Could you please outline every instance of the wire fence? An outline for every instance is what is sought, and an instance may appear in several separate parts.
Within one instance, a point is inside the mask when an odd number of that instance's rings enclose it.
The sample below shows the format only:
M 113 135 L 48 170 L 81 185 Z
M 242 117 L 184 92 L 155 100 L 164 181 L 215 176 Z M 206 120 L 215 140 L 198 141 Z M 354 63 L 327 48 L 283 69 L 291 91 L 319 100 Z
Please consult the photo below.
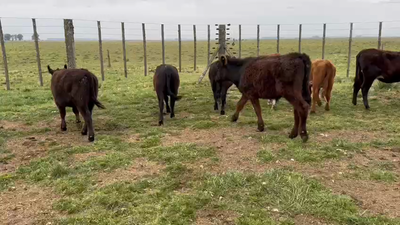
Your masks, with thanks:
M 61 67 L 70 61 L 67 56 L 69 51 L 73 48 L 77 68 L 86 68 L 101 76 L 103 80 L 112 77 L 146 75 L 154 71 L 155 67 L 164 62 L 178 67 L 181 72 L 191 73 L 204 71 L 207 67 L 210 56 L 218 47 L 218 32 L 216 24 L 147 24 L 126 22 L 77 20 L 73 20 L 72 36 L 75 43 L 68 49 L 65 20 L 59 19 L 0 18 L 0 38 L 2 49 L 1 53 L 3 59 L 0 64 L 4 76 L 0 76 L 0 81 L 8 89 L 14 86 L 23 85 L 42 85 L 49 82 L 48 76 L 42 76 L 48 64 L 54 67 Z M 306 53 L 313 59 L 320 58 L 330 59 L 338 68 L 339 76 L 347 77 L 354 72 L 355 55 L 361 50 L 367 48 L 391 49 L 395 51 L 400 50 L 400 21 L 385 21 L 383 22 L 308 24 L 232 24 L 228 27 L 226 40 L 231 52 L 237 57 L 244 57 L 277 53 L 285 53 L 298 51 Z

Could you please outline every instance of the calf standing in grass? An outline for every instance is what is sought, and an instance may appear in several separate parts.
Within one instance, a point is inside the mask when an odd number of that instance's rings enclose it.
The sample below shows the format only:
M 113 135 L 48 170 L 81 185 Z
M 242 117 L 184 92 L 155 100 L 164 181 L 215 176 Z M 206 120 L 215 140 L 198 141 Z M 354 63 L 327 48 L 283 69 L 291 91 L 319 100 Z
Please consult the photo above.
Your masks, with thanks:
M 330 106 L 331 94 L 334 82 L 334 79 L 336 75 L 336 67 L 328 60 L 319 59 L 312 62 L 312 66 L 310 78 L 310 90 L 312 87 L 312 102 L 311 113 L 316 113 L 316 102 L 320 107 L 322 104 L 320 97 L 319 98 L 321 87 L 322 89 L 322 96 L 324 96 L 326 103 L 325 110 L 330 111 Z
M 98 90 L 98 82 L 97 77 L 86 69 L 67 69 L 66 64 L 63 69 L 52 70 L 48 65 L 48 72 L 52 75 L 51 82 L 51 89 L 55 103 L 59 110 L 61 118 L 61 130 L 65 132 L 67 128 L 65 119 L 66 113 L 66 107 L 72 107 L 74 113 L 76 117 L 76 122 L 80 123 L 79 114 L 80 112 L 85 122 L 81 132 L 83 136 L 86 135 L 89 129 L 89 134 L 88 138 L 90 142 L 94 141 L 94 131 L 92 119 L 92 113 L 94 105 L 96 105 L 100 108 L 106 108 L 97 100 Z
M 305 143 L 308 139 L 306 127 L 309 105 L 311 102 L 311 98 L 309 90 L 309 76 L 311 68 L 311 62 L 309 56 L 305 54 L 295 53 L 290 54 L 269 56 L 251 57 L 242 59 L 237 59 L 221 55 L 219 61 L 221 65 L 219 72 L 222 80 L 231 80 L 238 88 L 243 95 L 237 104 L 236 111 L 232 118 L 233 122 L 237 121 L 241 110 L 243 109 L 247 101 L 250 100 L 253 106 L 258 119 L 258 130 L 263 132 L 264 126 L 259 99 L 276 99 L 282 96 L 294 106 L 294 126 L 289 137 L 294 138 L 298 136 L 300 127 L 300 136 Z
M 368 94 L 369 90 L 373 83 L 375 79 L 385 83 L 391 83 L 400 82 L 400 52 L 389 51 L 374 49 L 364 49 L 357 54 L 356 59 L 356 75 L 354 80 L 353 99 L 352 101 L 355 106 L 357 103 L 357 96 L 360 89 L 362 90 L 363 103 L 366 109 L 370 108 L 368 101 Z
M 158 98 L 159 108 L 159 125 L 163 125 L 163 118 L 164 102 L 165 100 L 167 113 L 170 113 L 171 118 L 175 117 L 174 109 L 175 105 L 175 101 L 179 100 L 182 97 L 177 96 L 180 83 L 179 74 L 177 68 L 171 65 L 163 64 L 156 68 L 155 74 L 153 78 L 153 85 L 156 92 Z M 170 96 L 170 100 L 171 108 L 168 104 L 168 96 Z
M 219 62 L 217 61 L 211 64 L 209 71 L 209 78 L 211 85 L 214 97 L 215 102 L 214 105 L 214 110 L 218 110 L 218 102 L 221 101 L 221 110 L 220 115 L 225 115 L 226 96 L 228 89 L 234 84 L 230 81 L 224 81 L 218 82 L 218 70 Z

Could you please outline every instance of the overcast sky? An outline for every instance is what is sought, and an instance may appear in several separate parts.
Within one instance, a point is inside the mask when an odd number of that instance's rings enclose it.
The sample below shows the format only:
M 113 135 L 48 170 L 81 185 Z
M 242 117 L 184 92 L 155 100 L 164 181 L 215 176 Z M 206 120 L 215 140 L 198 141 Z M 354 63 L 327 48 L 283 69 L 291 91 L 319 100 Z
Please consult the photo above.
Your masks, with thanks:
M 247 24 L 248 30 L 243 34 L 255 32 L 254 24 L 270 24 L 327 23 L 394 21 L 400 21 L 400 0 L 273 0 L 151 0 L 10 0 L 0 0 L 0 17 L 47 18 L 66 18 L 90 20 L 125 21 L 141 23 L 162 23 L 174 25 L 179 23 L 188 24 L 199 24 L 199 25 L 220 23 Z M 4 32 L 17 32 L 17 29 L 24 33 L 28 34 L 32 29 L 12 28 L 21 24 L 30 26 L 30 20 L 19 20 L 3 18 Z M 393 35 L 400 35 L 400 23 L 384 23 L 384 34 Z M 376 28 L 378 24 L 370 23 L 357 26 L 363 31 L 358 34 L 372 35 L 377 32 L 371 28 Z M 334 34 L 343 35 L 348 33 L 345 29 L 349 24 L 335 25 L 337 30 Z M 297 25 L 291 26 L 286 26 L 288 36 L 296 33 Z M 51 26 L 54 22 L 47 20 L 40 20 L 39 26 Z M 275 28 L 266 26 L 264 36 L 271 36 L 267 31 L 271 33 Z M 42 29 L 43 33 L 56 34 L 63 30 L 51 31 Z M 175 26 L 170 28 L 166 30 L 171 29 L 171 33 L 167 31 L 167 35 L 176 35 Z M 205 32 L 206 26 L 198 27 L 201 36 Z M 82 30 L 82 34 L 86 32 L 95 34 L 96 29 Z M 157 25 L 148 25 L 149 29 L 153 29 L 156 34 Z M 191 27 L 187 26 L 185 31 L 189 36 Z M 317 28 L 321 27 L 316 25 L 311 29 L 318 33 Z M 141 28 L 132 25 L 132 30 Z M 121 25 L 115 23 L 115 29 Z M 96 27 L 95 23 L 91 23 L 90 26 Z M 399 27 L 399 32 L 396 31 L 395 27 Z M 85 28 L 89 25 L 82 23 Z M 57 20 L 57 24 L 63 25 Z M 111 23 L 109 27 L 114 27 Z

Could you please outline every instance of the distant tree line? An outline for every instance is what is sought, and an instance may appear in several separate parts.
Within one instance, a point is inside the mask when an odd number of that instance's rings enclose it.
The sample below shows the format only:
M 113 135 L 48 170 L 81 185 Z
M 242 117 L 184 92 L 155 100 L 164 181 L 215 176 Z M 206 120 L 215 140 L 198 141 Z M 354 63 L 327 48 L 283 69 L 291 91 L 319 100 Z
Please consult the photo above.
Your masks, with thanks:
M 6 33 L 4 36 L 4 40 L 7 41 L 22 41 L 23 39 L 23 35 L 21 34 L 10 34 Z

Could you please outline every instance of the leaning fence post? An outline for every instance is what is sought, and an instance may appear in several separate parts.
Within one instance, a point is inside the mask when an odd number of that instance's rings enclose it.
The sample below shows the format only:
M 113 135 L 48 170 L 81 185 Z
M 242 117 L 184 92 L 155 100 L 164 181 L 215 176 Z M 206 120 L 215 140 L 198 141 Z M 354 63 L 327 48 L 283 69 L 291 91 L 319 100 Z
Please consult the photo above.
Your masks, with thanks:
M 325 57 L 325 51 L 326 35 L 326 23 L 324 23 L 323 26 L 323 33 L 322 48 L 322 59 L 326 58 Z
M 382 28 L 382 22 L 379 22 L 379 26 L 378 41 L 378 49 L 381 49 L 381 42 Z
M 36 19 L 33 18 L 32 20 L 34 35 L 34 39 L 36 52 L 37 66 L 38 64 L 39 80 L 40 86 L 43 86 L 42 71 L 41 67 L 40 52 L 39 48 L 38 37 L 36 23 Z
M 164 28 L 164 24 L 161 24 L 161 30 L 162 46 L 162 63 L 165 64 L 165 41 Z
M 347 73 L 347 77 L 349 77 L 350 67 L 351 59 L 351 55 L 352 39 L 353 27 L 353 23 L 350 23 L 350 31 L 349 40 L 348 55 Z
M 299 27 L 299 44 L 298 49 L 299 47 L 298 52 L 301 53 L 301 48 L 302 34 L 302 24 L 300 24 Z
M 10 84 L 9 79 L 8 68 L 6 52 L 4 38 L 4 36 L 2 28 L 1 19 L 0 20 L 0 43 L 1 45 L 3 58 L 4 68 L 6 83 L 6 89 L 9 90 L 10 90 Z
M 146 34 L 145 23 L 142 23 L 142 27 L 143 39 L 144 57 L 144 75 L 147 76 L 147 49 L 146 38 Z
M 180 73 L 182 68 L 181 59 L 181 26 L 182 25 L 178 24 L 178 33 L 179 49 L 179 71 Z
M 241 58 L 242 48 L 242 32 L 241 25 L 239 25 L 239 58 Z
M 97 21 L 98 30 L 99 46 L 100 65 L 102 80 L 103 81 L 105 80 L 104 73 L 103 56 L 102 42 L 101 29 L 101 25 L 100 21 Z
M 126 51 L 125 34 L 125 29 L 124 22 L 121 22 L 122 38 L 123 52 L 124 68 L 124 74 L 127 79 L 127 66 L 126 55 Z
M 260 25 L 257 25 L 257 58 L 259 56 L 260 50 Z
M 210 25 L 207 25 L 207 33 L 208 31 L 207 36 L 208 40 L 207 38 L 208 43 L 207 48 L 207 56 L 206 58 L 207 62 L 207 66 L 208 66 L 210 65 L 209 60 L 209 55 L 211 54 L 210 52 L 211 48 L 210 43 Z
M 73 20 L 69 19 L 68 19 L 64 19 L 64 29 L 65 39 L 67 58 L 68 64 L 68 68 L 76 68 L 75 53 L 74 31 Z
M 196 66 L 197 60 L 197 44 L 196 29 L 196 25 L 193 25 L 193 29 L 194 41 L 194 71 L 196 71 L 197 65 Z
M 280 24 L 278 24 L 277 27 L 277 52 L 279 55 L 280 49 Z

